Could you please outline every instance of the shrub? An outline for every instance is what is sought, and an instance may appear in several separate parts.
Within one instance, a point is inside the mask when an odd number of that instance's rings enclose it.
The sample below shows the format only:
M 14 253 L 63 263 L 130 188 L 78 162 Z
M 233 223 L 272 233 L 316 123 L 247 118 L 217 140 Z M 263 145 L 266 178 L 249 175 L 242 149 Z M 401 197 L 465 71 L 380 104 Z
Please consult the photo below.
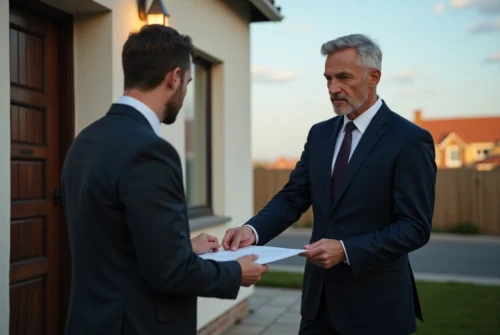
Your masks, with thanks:
M 463 234 L 479 234 L 480 232 L 479 228 L 477 226 L 470 222 L 464 222 L 454 225 L 449 231 L 450 233 Z

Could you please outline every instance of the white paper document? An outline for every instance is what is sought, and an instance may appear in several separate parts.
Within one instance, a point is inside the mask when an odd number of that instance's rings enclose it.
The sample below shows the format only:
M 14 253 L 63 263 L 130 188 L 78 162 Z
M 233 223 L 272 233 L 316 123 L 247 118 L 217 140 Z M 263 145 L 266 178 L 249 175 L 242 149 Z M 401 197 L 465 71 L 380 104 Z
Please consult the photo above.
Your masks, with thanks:
M 216 252 L 213 252 L 200 255 L 201 258 L 208 259 L 221 262 L 228 261 L 232 261 L 237 259 L 240 257 L 251 254 L 255 254 L 259 256 L 255 262 L 259 264 L 266 264 L 290 257 L 297 255 L 302 252 L 307 251 L 303 249 L 294 249 L 274 247 L 264 246 L 249 246 L 247 247 L 241 248 L 235 251 L 227 250 L 220 250 Z

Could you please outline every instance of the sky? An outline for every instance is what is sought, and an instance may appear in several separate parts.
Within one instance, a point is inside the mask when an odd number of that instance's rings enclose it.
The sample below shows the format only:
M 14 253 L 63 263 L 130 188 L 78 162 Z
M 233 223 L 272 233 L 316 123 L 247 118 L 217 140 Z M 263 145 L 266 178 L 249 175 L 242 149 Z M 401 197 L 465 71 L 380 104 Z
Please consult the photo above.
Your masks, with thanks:
M 255 23 L 251 24 L 252 106 L 252 152 L 254 160 L 274 160 L 280 156 L 299 158 L 311 125 L 335 116 L 329 98 L 323 73 L 325 58 L 319 53 L 323 42 L 348 34 L 361 33 L 373 38 L 381 47 L 383 54 L 381 82 L 378 87 L 378 94 L 393 111 L 412 121 L 414 110 L 421 109 L 424 118 L 439 118 L 481 116 L 500 116 L 500 0 L 449 0 L 443 1 L 421 0 L 361 0 L 351 1 L 329 0 L 275 0 L 284 18 L 280 23 Z

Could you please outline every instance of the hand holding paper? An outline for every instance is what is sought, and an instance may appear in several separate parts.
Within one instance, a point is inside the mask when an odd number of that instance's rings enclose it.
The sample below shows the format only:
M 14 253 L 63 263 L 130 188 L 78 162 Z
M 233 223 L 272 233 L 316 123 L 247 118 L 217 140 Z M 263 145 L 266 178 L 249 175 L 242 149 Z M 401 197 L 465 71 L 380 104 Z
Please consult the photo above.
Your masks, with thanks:
M 297 255 L 305 251 L 304 249 L 294 249 L 274 247 L 264 246 L 247 246 L 233 251 L 229 250 L 225 250 L 214 253 L 207 253 L 199 256 L 205 259 L 209 259 L 222 262 L 227 261 L 232 261 L 237 259 L 243 256 L 253 254 L 258 255 L 258 258 L 254 261 L 259 264 L 266 264 L 290 257 Z
M 217 237 L 204 233 L 202 233 L 197 236 L 191 239 L 192 248 L 194 253 L 198 254 L 202 254 L 208 251 L 217 251 L 220 247 Z
M 308 261 L 316 265 L 326 269 L 332 268 L 344 260 L 345 260 L 344 250 L 340 241 L 332 239 L 325 239 L 325 238 L 305 246 L 306 251 L 300 254 L 300 256 L 306 257 Z
M 241 281 L 241 285 L 247 287 L 252 285 L 261 280 L 262 273 L 266 273 L 270 270 L 267 265 L 262 265 L 255 262 L 258 256 L 254 254 L 251 254 L 240 257 L 236 259 L 241 267 L 242 276 Z
M 225 250 L 229 250 L 230 249 L 234 251 L 239 248 L 246 247 L 251 245 L 255 242 L 256 238 L 251 228 L 247 226 L 243 226 L 241 227 L 237 227 L 227 230 L 225 235 L 222 241 L 222 245 Z

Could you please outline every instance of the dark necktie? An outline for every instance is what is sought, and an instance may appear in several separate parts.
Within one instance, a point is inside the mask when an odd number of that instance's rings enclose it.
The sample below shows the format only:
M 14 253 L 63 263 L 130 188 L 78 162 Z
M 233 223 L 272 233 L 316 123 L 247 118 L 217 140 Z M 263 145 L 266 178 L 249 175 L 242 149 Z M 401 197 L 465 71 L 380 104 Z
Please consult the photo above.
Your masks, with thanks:
M 347 167 L 351 150 L 352 140 L 352 131 L 357 128 L 354 123 L 351 121 L 345 125 L 345 132 L 343 140 L 335 162 L 332 178 L 331 180 L 332 184 L 332 202 L 335 198 L 335 194 L 338 188 L 347 169 Z

